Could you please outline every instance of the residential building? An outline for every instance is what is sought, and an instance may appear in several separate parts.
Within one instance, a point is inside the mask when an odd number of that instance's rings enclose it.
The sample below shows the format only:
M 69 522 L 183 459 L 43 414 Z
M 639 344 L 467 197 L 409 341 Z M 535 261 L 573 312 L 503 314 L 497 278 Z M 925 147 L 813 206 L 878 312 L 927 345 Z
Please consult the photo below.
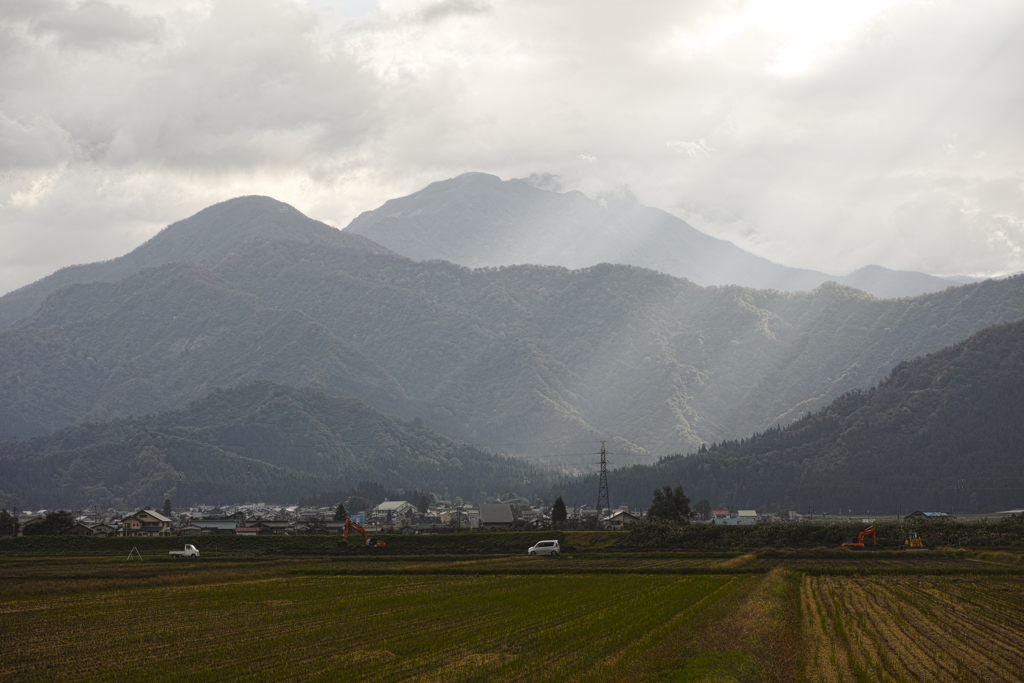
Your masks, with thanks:
M 606 519 L 606 523 L 609 528 L 613 530 L 621 530 L 627 527 L 635 525 L 640 522 L 640 517 L 625 510 L 618 510 Z
M 510 505 L 506 503 L 480 503 L 479 507 L 480 519 L 480 528 L 486 529 L 501 528 L 506 528 L 512 526 L 514 519 L 513 513 Z
M 172 523 L 171 519 L 151 509 L 144 509 L 122 519 L 122 525 L 125 536 L 172 536 Z

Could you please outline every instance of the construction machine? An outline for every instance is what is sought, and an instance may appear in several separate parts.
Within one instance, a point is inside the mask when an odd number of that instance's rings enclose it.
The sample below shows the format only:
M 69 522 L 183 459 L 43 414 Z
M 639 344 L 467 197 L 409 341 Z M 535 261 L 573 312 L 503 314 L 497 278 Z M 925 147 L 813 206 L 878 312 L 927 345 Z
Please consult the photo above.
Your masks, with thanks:
M 860 532 L 856 538 L 848 538 L 847 542 L 843 543 L 841 547 L 865 548 L 865 543 L 864 542 L 867 537 L 870 537 L 873 545 L 877 546 L 877 538 L 875 526 L 871 526 Z
M 927 550 L 924 545 L 922 540 L 916 531 L 911 531 L 904 543 L 904 550 Z
M 348 537 L 350 530 L 355 530 L 361 535 L 365 546 L 378 548 L 385 547 L 385 543 L 368 536 L 367 532 L 358 524 L 353 522 L 347 518 L 343 530 L 343 537 L 340 545 L 347 545 L 348 541 Z

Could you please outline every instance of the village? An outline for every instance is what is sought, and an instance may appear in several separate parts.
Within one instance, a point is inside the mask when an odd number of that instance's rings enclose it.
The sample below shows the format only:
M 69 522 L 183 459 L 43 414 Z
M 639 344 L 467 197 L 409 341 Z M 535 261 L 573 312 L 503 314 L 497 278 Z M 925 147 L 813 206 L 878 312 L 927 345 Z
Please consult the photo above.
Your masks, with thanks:
M 428 534 L 467 530 L 525 530 L 551 528 L 553 510 L 537 499 L 533 502 L 514 496 L 503 500 L 481 503 L 456 503 L 440 500 L 418 505 L 405 500 L 386 500 L 364 511 L 339 513 L 339 508 L 254 503 L 226 506 L 198 505 L 181 509 L 171 508 L 168 500 L 161 510 L 149 508 L 134 510 L 88 508 L 70 511 L 73 526 L 64 532 L 84 536 L 109 537 L 142 537 L 224 535 L 341 535 L 348 519 L 372 533 Z M 755 510 L 714 509 L 693 516 L 691 523 L 736 526 L 829 521 L 827 516 L 784 511 L 773 513 Z M 616 509 L 605 508 L 600 513 L 593 507 L 582 505 L 567 508 L 565 526 L 572 528 L 594 528 L 620 530 L 648 521 L 646 510 L 629 510 L 626 505 Z M 13 524 L 0 525 L 0 537 L 33 534 L 32 526 L 43 522 L 50 510 L 15 511 L 16 532 Z M 916 512 L 901 516 L 904 521 L 951 520 L 952 516 L 945 512 Z M 875 519 L 862 519 L 867 524 Z

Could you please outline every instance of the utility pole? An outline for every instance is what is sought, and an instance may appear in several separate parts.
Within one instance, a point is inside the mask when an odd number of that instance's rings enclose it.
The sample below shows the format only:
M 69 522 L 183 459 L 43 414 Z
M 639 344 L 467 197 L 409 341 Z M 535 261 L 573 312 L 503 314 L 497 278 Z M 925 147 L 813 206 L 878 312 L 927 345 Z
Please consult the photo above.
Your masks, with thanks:
M 606 461 L 605 441 L 601 441 L 600 464 L 600 472 L 599 487 L 597 501 L 597 508 L 598 520 L 600 523 L 600 516 L 605 507 L 610 508 L 610 501 L 608 489 Z

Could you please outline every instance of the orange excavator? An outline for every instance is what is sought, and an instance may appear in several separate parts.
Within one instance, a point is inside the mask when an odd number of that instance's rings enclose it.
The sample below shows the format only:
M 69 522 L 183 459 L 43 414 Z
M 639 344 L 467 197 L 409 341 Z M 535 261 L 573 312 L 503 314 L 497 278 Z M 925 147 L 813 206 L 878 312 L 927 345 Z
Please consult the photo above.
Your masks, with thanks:
M 856 538 L 848 538 L 847 542 L 842 544 L 843 547 L 848 547 L 865 548 L 865 543 L 864 542 L 867 537 L 870 537 L 873 545 L 877 546 L 877 541 L 876 528 L 872 526 L 861 531 Z
M 359 525 L 347 518 L 343 530 L 342 544 L 347 546 L 349 532 L 354 529 L 362 536 L 365 546 L 370 547 L 375 547 L 380 548 L 386 545 L 383 541 L 379 541 L 368 536 L 367 532 Z

